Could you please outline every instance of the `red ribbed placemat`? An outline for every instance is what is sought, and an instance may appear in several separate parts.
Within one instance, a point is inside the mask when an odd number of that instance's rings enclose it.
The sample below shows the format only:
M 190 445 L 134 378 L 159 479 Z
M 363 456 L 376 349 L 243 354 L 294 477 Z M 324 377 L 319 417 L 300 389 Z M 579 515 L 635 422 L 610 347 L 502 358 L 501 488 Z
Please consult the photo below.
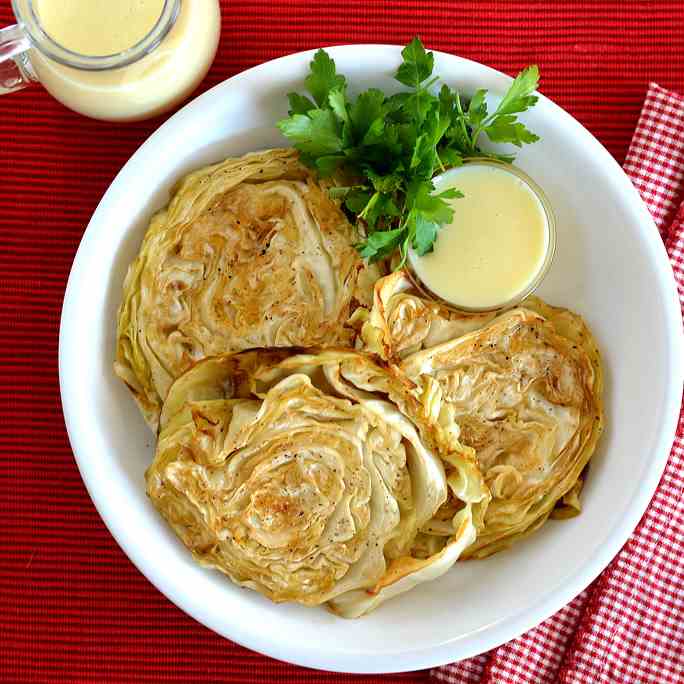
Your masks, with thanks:
M 122 164 L 160 121 L 120 126 L 91 121 L 66 111 L 38 87 L 0 99 L 0 428 L 0 680 L 22 682 L 426 682 L 424 673 L 378 677 L 332 675 L 281 664 L 224 641 L 181 613 L 151 586 L 126 559 L 102 524 L 83 487 L 68 445 L 60 410 L 56 357 L 60 306 L 71 261 L 92 211 Z M 583 122 L 622 163 L 650 80 L 684 92 L 684 6 L 681 0 L 559 2 L 555 0 L 480 2 L 409 0 L 326 0 L 315 3 L 302 0 L 237 0 L 224 3 L 223 33 L 219 55 L 203 89 L 266 59 L 315 46 L 353 42 L 405 42 L 418 31 L 428 46 L 474 59 L 511 73 L 531 61 L 540 64 L 543 91 Z M 0 0 L 0 26 L 11 22 L 9 0 Z

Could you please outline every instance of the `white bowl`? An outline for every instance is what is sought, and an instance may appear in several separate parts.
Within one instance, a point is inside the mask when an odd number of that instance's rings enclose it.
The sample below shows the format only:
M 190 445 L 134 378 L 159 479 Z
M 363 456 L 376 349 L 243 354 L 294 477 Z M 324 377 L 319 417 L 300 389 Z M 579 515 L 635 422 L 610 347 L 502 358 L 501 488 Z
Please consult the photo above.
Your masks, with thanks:
M 570 307 L 585 316 L 600 344 L 607 371 L 607 429 L 591 466 L 580 517 L 565 522 L 552 521 L 526 541 L 487 560 L 461 563 L 445 576 L 389 602 L 369 616 L 350 623 L 323 610 L 272 604 L 254 592 L 235 587 L 221 574 L 198 567 L 146 499 L 143 474 L 153 455 L 154 440 L 123 384 L 114 377 L 115 321 L 124 273 L 138 250 L 150 214 L 166 203 L 170 186 L 187 171 L 224 157 L 283 143 L 273 123 L 287 113 L 286 92 L 301 89 L 313 51 L 269 62 L 229 79 L 190 103 L 153 134 L 122 169 L 100 203 L 84 235 L 67 286 L 61 322 L 59 353 L 60 383 L 65 420 L 80 472 L 98 511 L 123 550 L 152 583 L 183 610 L 223 636 L 270 656 L 308 666 L 348 672 L 386 672 L 419 669 L 473 656 L 509 640 L 550 616 L 589 584 L 619 550 L 643 514 L 660 477 L 671 446 L 681 398 L 684 354 L 681 317 L 672 272 L 657 229 L 630 181 L 607 151 L 572 117 L 543 96 L 525 119 L 542 140 L 521 150 L 516 163 L 544 187 L 558 219 L 558 250 L 555 262 L 539 293 L 551 303 Z M 389 90 L 396 88 L 392 76 L 401 58 L 398 46 L 353 45 L 328 50 L 356 89 L 374 86 Z M 500 96 L 511 79 L 483 65 L 436 52 L 436 71 L 449 83 L 470 92 L 481 86 Z

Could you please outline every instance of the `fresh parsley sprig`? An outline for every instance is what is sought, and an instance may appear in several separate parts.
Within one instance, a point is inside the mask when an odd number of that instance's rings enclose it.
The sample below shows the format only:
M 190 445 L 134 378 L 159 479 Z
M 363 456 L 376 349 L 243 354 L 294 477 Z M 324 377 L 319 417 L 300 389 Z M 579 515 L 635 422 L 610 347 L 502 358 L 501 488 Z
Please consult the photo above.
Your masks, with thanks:
M 289 93 L 289 116 L 277 123 L 281 132 L 292 141 L 304 163 L 315 169 L 320 177 L 326 178 L 341 170 L 350 184 L 331 188 L 331 195 L 340 199 L 353 220 L 360 224 L 364 238 L 357 246 L 361 255 L 372 262 L 400 252 L 400 266 L 405 262 L 410 245 L 420 256 L 432 251 L 440 227 L 453 221 L 453 210 L 448 201 L 463 195 L 454 189 L 436 194 L 432 179 L 436 173 L 461 164 L 467 158 L 485 156 L 511 163 L 513 156 L 485 151 L 478 145 L 483 134 L 493 143 L 510 143 L 518 147 L 539 140 L 516 116 L 535 104 L 539 73 L 535 65 L 521 71 L 494 111 L 488 112 L 485 90 L 477 90 L 469 101 L 444 83 L 435 95 L 434 54 L 426 51 L 419 38 L 414 38 L 402 51 L 403 60 L 394 78 L 409 90 L 389 96 L 377 89 L 369 89 L 352 98 L 348 97 L 346 77 L 337 73 L 335 63 L 324 50 L 319 50 L 312 61 L 305 83 L 310 96 L 297 93 Z

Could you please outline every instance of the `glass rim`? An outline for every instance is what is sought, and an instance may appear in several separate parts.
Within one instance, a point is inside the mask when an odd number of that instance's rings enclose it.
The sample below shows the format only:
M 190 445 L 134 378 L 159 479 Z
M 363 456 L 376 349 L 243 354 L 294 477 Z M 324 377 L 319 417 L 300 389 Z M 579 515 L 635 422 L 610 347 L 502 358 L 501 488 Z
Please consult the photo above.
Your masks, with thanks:
M 180 11 L 181 0 L 164 0 L 161 14 L 146 36 L 130 47 L 117 53 L 105 55 L 84 55 L 63 46 L 48 34 L 42 26 L 34 5 L 34 0 L 12 0 L 12 8 L 18 24 L 28 37 L 32 47 L 47 57 L 65 66 L 86 71 L 103 71 L 124 67 L 138 61 L 156 49 L 173 27 Z
M 525 288 L 504 302 L 495 305 L 484 307 L 470 307 L 456 304 L 447 300 L 433 292 L 420 278 L 413 267 L 410 256 L 406 259 L 405 270 L 416 289 L 424 296 L 435 301 L 448 310 L 459 313 L 482 313 L 498 311 L 515 307 L 536 291 L 548 273 L 555 257 L 557 242 L 555 214 L 546 195 L 539 185 L 526 173 L 513 164 L 486 157 L 472 157 L 464 160 L 463 166 L 470 164 L 491 165 L 505 170 L 516 176 L 526 184 L 541 204 L 546 220 L 546 228 L 548 240 L 544 260 L 535 276 Z M 453 167 L 432 178 L 433 182 L 446 172 L 463 167 Z

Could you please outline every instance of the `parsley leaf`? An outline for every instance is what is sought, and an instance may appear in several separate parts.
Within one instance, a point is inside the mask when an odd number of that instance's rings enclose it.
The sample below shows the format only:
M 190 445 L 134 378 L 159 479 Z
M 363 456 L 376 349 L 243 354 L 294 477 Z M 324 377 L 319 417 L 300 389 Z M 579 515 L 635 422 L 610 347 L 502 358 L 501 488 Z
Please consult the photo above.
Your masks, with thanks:
M 347 196 L 345 203 L 346 207 L 352 212 L 356 214 L 360 214 L 371 200 L 372 193 L 368 190 L 363 188 L 355 188 L 351 190 Z
M 328 97 L 331 91 L 336 89 L 344 92 L 346 88 L 346 81 L 345 77 L 336 73 L 335 63 L 324 50 L 319 49 L 316 53 L 310 65 L 310 73 L 305 82 L 307 88 L 312 95 L 317 105 L 321 107 L 328 101 Z
M 422 214 L 418 214 L 415 219 L 415 235 L 413 239 L 412 246 L 418 255 L 422 256 L 433 251 L 435 242 L 440 224 L 436 222 L 426 219 Z
M 319 156 L 342 151 L 342 141 L 339 135 L 337 123 L 333 114 L 330 110 L 312 109 L 306 115 L 296 114 L 282 121 L 278 125 L 283 134 L 295 142 L 297 149 L 309 155 Z
M 384 108 L 385 96 L 383 92 L 377 89 L 369 89 L 358 96 L 356 100 L 352 105 L 350 114 L 354 135 L 361 140 L 366 135 L 373 125 L 379 126 L 384 123 Z
M 431 52 L 426 52 L 422 43 L 418 37 L 415 37 L 402 51 L 403 62 L 399 67 L 395 76 L 396 80 L 409 87 L 418 88 L 421 83 L 431 76 L 434 66 L 434 54 Z
M 497 108 L 495 115 L 504 115 L 524 112 L 536 103 L 539 98 L 531 94 L 537 89 L 539 80 L 539 71 L 537 65 L 533 65 L 528 67 L 519 73 Z
M 527 129 L 523 123 L 517 122 L 513 115 L 505 115 L 497 117 L 494 121 L 483 129 L 492 142 L 505 143 L 511 143 L 519 148 L 525 143 L 532 143 L 538 141 L 539 137 Z
M 488 111 L 485 99 L 487 91 L 483 89 L 479 89 L 474 94 L 470 101 L 467 113 L 467 121 L 471 128 L 476 128 L 486 119 Z
M 364 218 L 371 231 L 376 228 L 380 219 L 384 219 L 396 217 L 400 215 L 400 211 L 394 202 L 390 194 L 376 191 L 371 197 L 365 207 L 359 214 L 359 218 Z
M 343 92 L 338 89 L 333 89 L 328 96 L 328 102 L 331 109 L 341 122 L 349 124 L 350 122 L 349 112 L 347 110 L 347 101 Z
M 385 175 L 380 175 L 371 169 L 367 169 L 366 175 L 373 185 L 374 189 L 380 192 L 391 193 L 401 188 L 403 181 L 403 179 L 399 173 L 392 173 Z
M 538 66 L 532 65 L 520 72 L 516 77 L 494 112 L 490 115 L 486 116 L 486 105 L 484 110 L 485 116 L 476 115 L 475 120 L 471 120 L 470 124 L 473 129 L 472 138 L 475 145 L 480 133 L 484 132 L 492 142 L 511 143 L 519 147 L 526 143 L 536 142 L 539 138 L 525 127 L 523 123 L 517 121 L 515 114 L 524 112 L 538 102 L 538 96 L 531 94 L 537 89 L 539 78 Z M 475 101 L 481 91 L 477 91 L 471 102 Z
M 453 210 L 445 200 L 457 196 L 448 191 L 446 195 L 441 196 L 433 194 L 434 187 L 431 182 L 417 182 L 409 190 L 407 202 L 412 210 L 427 220 L 431 220 L 439 224 L 449 223 L 453 217 Z
M 439 151 L 439 163 L 444 168 L 461 166 L 463 163 L 463 158 L 459 152 L 455 149 L 450 147 L 445 147 Z
M 315 108 L 317 106 L 307 97 L 294 92 L 288 94 L 289 106 L 290 104 L 289 113 L 290 115 L 297 114 L 305 114 L 310 110 Z
M 386 129 L 385 121 L 380 117 L 373 121 L 366 131 L 361 141 L 361 145 L 367 146 L 371 146 L 375 144 L 379 144 L 383 142 Z
M 434 187 L 431 181 L 414 180 L 407 190 L 406 203 L 408 210 L 407 226 L 408 230 L 408 240 L 415 251 L 421 256 L 431 251 L 439 229 L 441 225 L 451 222 L 453 218 L 453 210 L 445 200 L 456 198 L 460 193 L 451 190 L 439 195 L 434 195 Z
M 357 246 L 361 256 L 370 260 L 376 260 L 389 256 L 398 248 L 405 238 L 405 230 L 401 228 L 392 230 L 378 231 L 370 234 L 366 240 Z
M 318 173 L 321 178 L 326 178 L 332 175 L 345 163 L 346 159 L 345 155 L 339 154 L 333 154 L 319 157 L 315 160 L 315 167 Z

